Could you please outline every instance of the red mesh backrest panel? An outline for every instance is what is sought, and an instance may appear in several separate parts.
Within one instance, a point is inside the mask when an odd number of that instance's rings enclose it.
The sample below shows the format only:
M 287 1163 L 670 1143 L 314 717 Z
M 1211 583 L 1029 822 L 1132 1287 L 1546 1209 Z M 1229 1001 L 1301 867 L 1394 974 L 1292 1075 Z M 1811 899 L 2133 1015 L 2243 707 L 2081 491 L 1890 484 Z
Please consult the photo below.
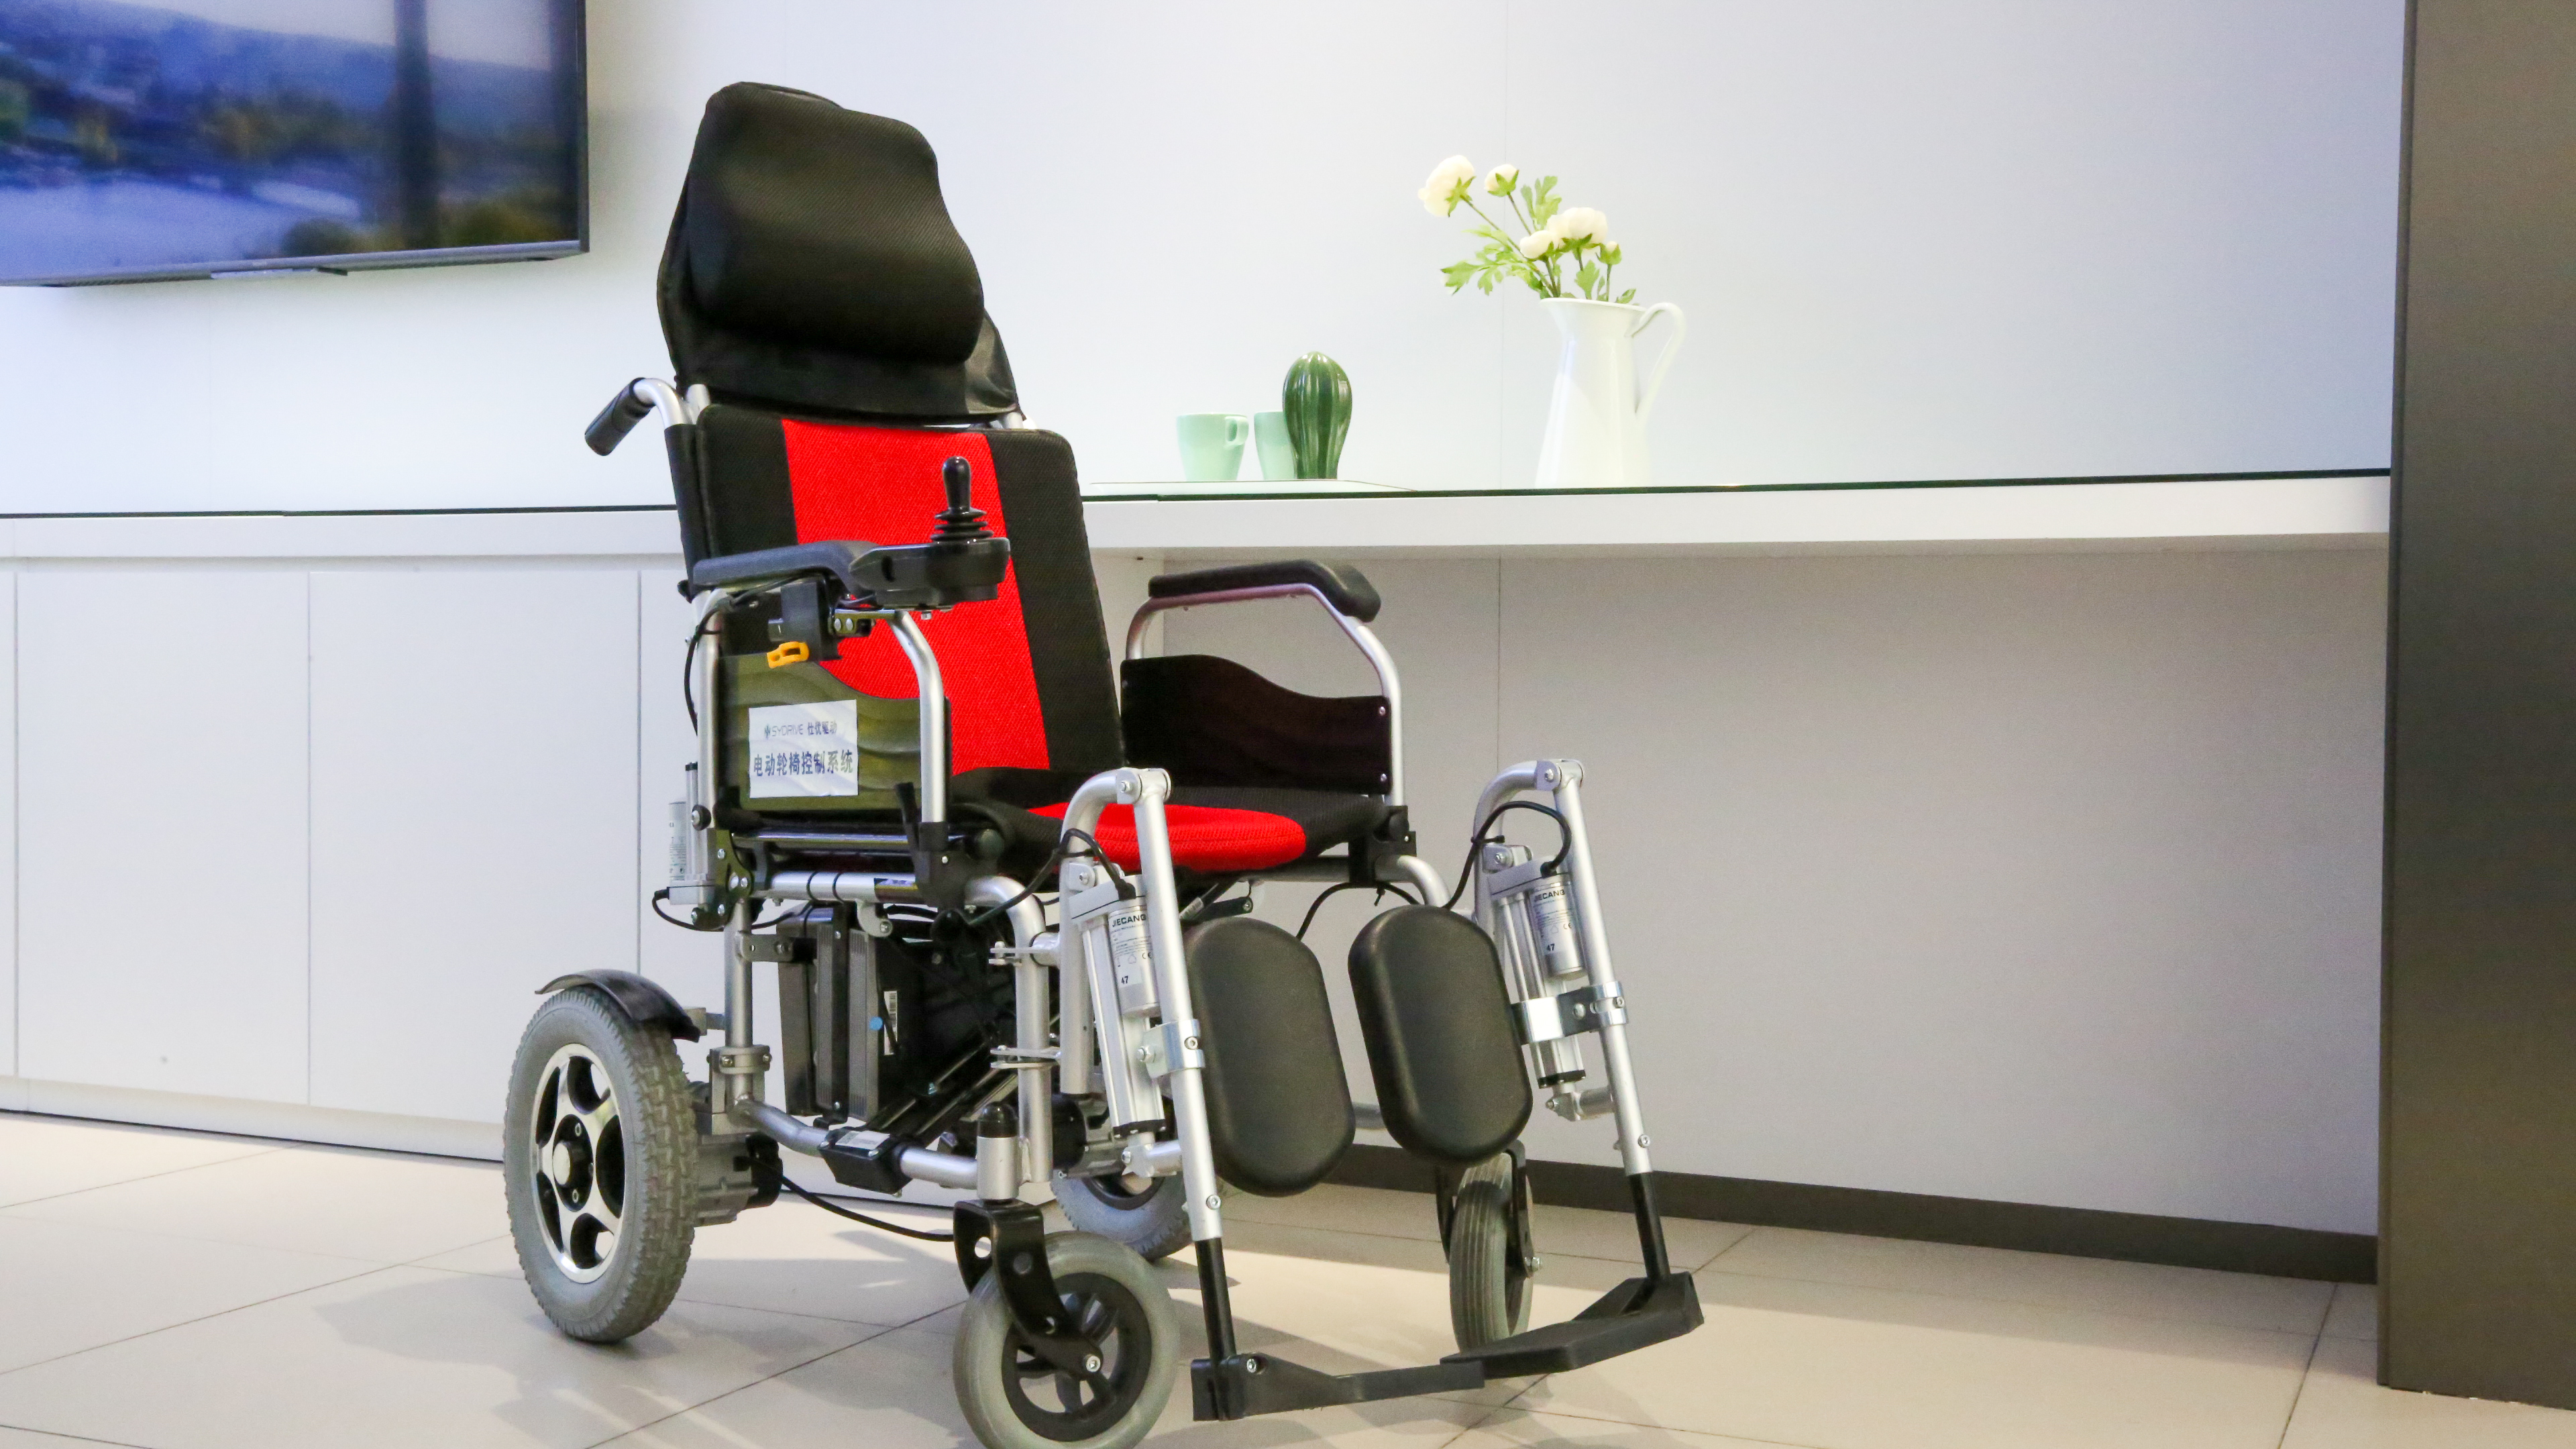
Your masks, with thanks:
M 926 542 L 945 503 L 940 467 L 949 456 L 965 456 L 973 467 L 972 501 L 995 532 L 1008 533 L 988 441 L 978 433 L 823 425 L 792 421 L 782 423 L 798 542 L 859 539 L 882 545 Z M 968 604 L 923 620 L 923 630 L 937 652 L 951 709 L 952 774 L 992 766 L 1049 768 L 1047 739 L 1014 568 L 995 601 Z M 864 639 L 843 641 L 841 657 L 824 666 L 850 687 L 879 698 L 912 698 L 917 692 L 910 664 L 890 631 L 880 629 Z

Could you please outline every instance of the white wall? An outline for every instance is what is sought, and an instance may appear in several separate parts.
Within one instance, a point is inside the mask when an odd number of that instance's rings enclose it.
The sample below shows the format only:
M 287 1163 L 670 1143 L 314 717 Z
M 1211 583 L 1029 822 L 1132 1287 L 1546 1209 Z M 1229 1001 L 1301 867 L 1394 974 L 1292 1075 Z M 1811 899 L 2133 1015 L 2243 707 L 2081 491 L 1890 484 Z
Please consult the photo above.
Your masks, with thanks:
M 931 138 L 1036 419 L 1071 436 L 1095 479 L 1169 477 L 1172 413 L 1270 406 L 1287 361 L 1320 347 L 1350 366 L 1358 399 L 1346 475 L 1486 487 L 1532 467 L 1550 345 L 1529 297 L 1447 297 L 1435 271 L 1463 253 L 1456 226 L 1425 216 L 1411 194 L 1433 161 L 1456 152 L 1560 173 L 1574 198 L 1607 210 L 1644 299 L 1681 302 L 1694 322 L 1654 426 L 1664 477 L 1690 483 L 2368 469 L 2386 463 L 2401 12 L 2400 0 L 2022 0 L 1621 0 L 1573 9 L 1512 0 L 1251 7 L 1147 3 L 912 7 L 841 0 L 626 0 L 592 7 L 594 253 L 541 265 L 0 294 L 0 512 L 544 505 L 665 500 L 657 449 L 596 461 L 576 432 L 620 379 L 664 367 L 649 284 L 702 97 L 732 79 L 772 79 L 916 122 Z
M 1426 855 L 1453 874 L 1477 790 L 1501 765 L 1547 753 L 1587 763 L 1586 803 L 1660 1166 L 1680 1171 L 2367 1232 L 2376 1224 L 2378 836 L 2384 551 L 1370 563 L 1387 605 L 1378 626 L 1405 670 L 1409 773 Z M 1312 606 L 1279 603 L 1167 615 L 1166 650 L 1224 652 L 1312 693 L 1367 693 L 1367 670 Z M 1613 1163 L 1609 1127 L 1542 1118 L 1528 1137 L 1540 1157 Z M 1367 905 L 1348 894 L 1327 905 L 1311 939 L 1333 978 Z M 1262 913 L 1293 928 L 1313 893 L 1274 887 Z M 1354 1023 L 1341 1027 L 1353 1083 L 1369 1080 Z

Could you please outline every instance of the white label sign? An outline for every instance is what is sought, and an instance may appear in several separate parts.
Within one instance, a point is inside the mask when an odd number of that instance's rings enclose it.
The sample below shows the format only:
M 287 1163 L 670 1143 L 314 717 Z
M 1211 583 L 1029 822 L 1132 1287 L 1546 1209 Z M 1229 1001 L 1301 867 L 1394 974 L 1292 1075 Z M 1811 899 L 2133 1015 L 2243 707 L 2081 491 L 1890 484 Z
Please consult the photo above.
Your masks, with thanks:
M 858 795 L 857 701 L 840 701 L 753 707 L 748 710 L 749 795 L 754 798 L 800 798 Z

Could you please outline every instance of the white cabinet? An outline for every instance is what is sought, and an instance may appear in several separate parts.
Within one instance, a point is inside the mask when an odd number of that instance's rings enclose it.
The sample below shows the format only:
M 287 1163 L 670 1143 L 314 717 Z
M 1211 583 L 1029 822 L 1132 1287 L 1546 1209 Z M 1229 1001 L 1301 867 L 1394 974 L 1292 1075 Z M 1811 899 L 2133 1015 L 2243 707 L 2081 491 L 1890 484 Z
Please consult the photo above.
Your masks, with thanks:
M 118 570 L 22 574 L 18 623 L 19 1075 L 61 1081 L 296 1102 L 307 1098 L 307 578 L 301 570 Z
M 636 950 L 637 576 L 631 569 L 325 571 L 312 575 L 312 1100 L 315 1105 L 467 1120 L 495 1120 L 518 1036 L 545 980 L 576 969 L 634 969 Z

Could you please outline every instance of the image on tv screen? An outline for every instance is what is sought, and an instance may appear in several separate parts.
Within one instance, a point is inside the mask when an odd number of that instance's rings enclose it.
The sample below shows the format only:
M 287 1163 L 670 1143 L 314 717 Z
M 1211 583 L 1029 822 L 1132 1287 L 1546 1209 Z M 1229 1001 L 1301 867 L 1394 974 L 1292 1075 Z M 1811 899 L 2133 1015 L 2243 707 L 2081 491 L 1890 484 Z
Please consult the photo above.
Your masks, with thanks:
M 0 0 L 0 282 L 116 280 L 321 264 L 362 266 L 559 254 L 580 249 L 583 220 L 581 0 Z

